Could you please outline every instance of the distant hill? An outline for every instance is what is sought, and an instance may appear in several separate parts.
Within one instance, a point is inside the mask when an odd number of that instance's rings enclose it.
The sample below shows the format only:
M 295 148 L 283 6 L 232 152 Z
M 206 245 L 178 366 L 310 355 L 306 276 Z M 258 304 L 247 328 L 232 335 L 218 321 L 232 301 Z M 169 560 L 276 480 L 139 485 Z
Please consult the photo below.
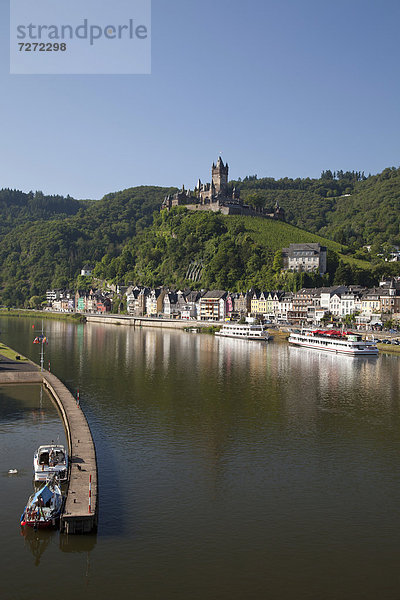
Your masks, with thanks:
M 56 218 L 60 219 L 77 214 L 81 206 L 80 202 L 70 197 L 57 196 L 46 196 L 41 192 L 33 192 L 25 193 L 17 190 L 3 189 L 0 192 L 0 235 L 3 235 L 12 230 L 17 226 L 26 223 L 42 220 L 48 220 Z
M 264 205 L 272 208 L 276 201 L 285 209 L 287 223 L 249 217 L 225 217 L 211 213 L 193 214 L 180 207 L 168 213 L 159 211 L 163 198 L 177 189 L 148 186 L 137 187 L 110 194 L 98 201 L 79 201 L 70 197 L 46 196 L 41 192 L 29 193 L 6 189 L 0 191 L 0 303 L 21 306 L 32 296 L 41 295 L 50 287 L 74 286 L 81 267 L 87 263 L 94 265 L 96 275 L 117 281 L 150 284 L 187 285 L 236 289 L 283 287 L 318 284 L 317 278 L 281 278 L 277 253 L 292 242 L 318 241 L 328 247 L 330 276 L 323 280 L 360 283 L 376 282 L 381 273 L 399 273 L 399 267 L 393 263 L 383 263 L 378 255 L 382 245 L 400 245 L 399 226 L 400 169 L 390 168 L 378 175 L 365 177 L 364 173 L 324 171 L 319 179 L 258 179 L 255 175 L 229 185 L 239 187 L 243 198 L 258 207 Z M 362 245 L 372 243 L 374 251 L 371 255 L 362 250 Z M 197 282 L 187 279 L 196 264 Z
M 21 305 L 33 295 L 41 295 L 50 287 L 62 287 L 72 284 L 84 264 L 99 261 L 108 252 L 115 253 L 126 241 L 151 224 L 153 212 L 158 211 L 165 194 L 175 190 L 150 186 L 129 189 L 122 192 L 105 196 L 102 200 L 80 202 L 71 198 L 53 197 L 7 190 L 0 190 L 0 300 L 7 305 Z

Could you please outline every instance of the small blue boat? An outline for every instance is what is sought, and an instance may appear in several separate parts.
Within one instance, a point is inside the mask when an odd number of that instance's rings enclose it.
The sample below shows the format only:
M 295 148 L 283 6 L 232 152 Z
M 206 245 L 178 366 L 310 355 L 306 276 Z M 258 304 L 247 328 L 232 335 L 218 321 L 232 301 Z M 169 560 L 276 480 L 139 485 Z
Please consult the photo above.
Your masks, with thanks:
M 38 491 L 31 495 L 21 517 L 21 526 L 25 527 L 44 528 L 57 527 L 63 504 L 63 496 L 59 484 L 54 476 L 42 486 Z

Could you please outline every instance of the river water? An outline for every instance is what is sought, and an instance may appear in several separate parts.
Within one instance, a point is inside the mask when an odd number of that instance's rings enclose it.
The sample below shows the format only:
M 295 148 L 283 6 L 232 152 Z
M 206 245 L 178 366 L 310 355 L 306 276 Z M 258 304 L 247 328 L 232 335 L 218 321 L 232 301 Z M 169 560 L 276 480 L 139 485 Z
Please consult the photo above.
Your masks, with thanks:
M 268 345 L 179 332 L 54 321 L 44 321 L 49 342 L 44 363 L 75 393 L 79 387 L 82 407 L 90 423 L 98 453 L 100 504 L 99 530 L 96 536 L 63 536 L 57 532 L 20 535 L 19 518 L 32 487 L 32 460 L 35 447 L 52 439 L 64 440 L 61 422 L 47 395 L 34 386 L 0 388 L 0 446 L 2 562 L 0 592 L 1 599 L 31 600 L 44 591 L 62 600 L 69 598 L 102 599 L 133 596 L 141 600 L 344 599 L 398 599 L 400 595 L 400 450 L 399 363 L 397 357 L 361 358 L 341 357 L 273 342 Z M 38 362 L 38 347 L 31 342 L 40 325 L 38 319 L 1 318 L 2 341 Z M 7 475 L 8 468 L 18 468 L 18 475 Z

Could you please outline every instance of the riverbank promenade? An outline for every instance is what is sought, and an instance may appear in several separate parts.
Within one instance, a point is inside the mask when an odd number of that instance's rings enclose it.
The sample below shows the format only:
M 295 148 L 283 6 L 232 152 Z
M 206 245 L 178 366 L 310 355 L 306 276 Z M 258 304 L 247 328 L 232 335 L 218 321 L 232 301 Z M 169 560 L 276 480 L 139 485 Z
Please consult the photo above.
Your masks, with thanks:
M 91 432 L 85 416 L 77 401 L 65 386 L 55 375 L 45 371 L 40 371 L 39 367 L 27 359 L 13 360 L 8 356 L 0 355 L 0 385 L 9 384 L 42 384 L 48 391 L 62 418 L 68 444 L 69 462 L 69 472 L 66 498 L 60 526 L 61 531 L 70 534 L 90 533 L 96 530 L 98 515 L 98 485 L 96 452 Z M 49 440 L 42 440 L 41 443 L 45 443 Z

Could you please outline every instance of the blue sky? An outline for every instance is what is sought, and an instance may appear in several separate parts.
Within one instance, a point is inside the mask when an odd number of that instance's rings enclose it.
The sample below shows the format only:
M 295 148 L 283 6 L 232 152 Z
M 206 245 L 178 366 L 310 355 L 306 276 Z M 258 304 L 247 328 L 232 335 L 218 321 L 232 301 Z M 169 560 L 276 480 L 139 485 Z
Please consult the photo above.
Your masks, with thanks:
M 136 185 L 193 186 L 199 178 L 209 182 L 211 162 L 220 154 L 230 163 L 230 178 L 252 175 L 276 177 L 317 177 L 323 169 L 362 170 L 373 173 L 400 163 L 400 91 L 398 30 L 400 19 L 400 3 L 396 0 L 266 0 L 152 0 L 152 75 L 9 75 L 9 5 L 2 0 L 0 7 L 0 92 L 1 128 L 0 187 L 68 194 L 78 198 L 101 198 L 104 194 Z

